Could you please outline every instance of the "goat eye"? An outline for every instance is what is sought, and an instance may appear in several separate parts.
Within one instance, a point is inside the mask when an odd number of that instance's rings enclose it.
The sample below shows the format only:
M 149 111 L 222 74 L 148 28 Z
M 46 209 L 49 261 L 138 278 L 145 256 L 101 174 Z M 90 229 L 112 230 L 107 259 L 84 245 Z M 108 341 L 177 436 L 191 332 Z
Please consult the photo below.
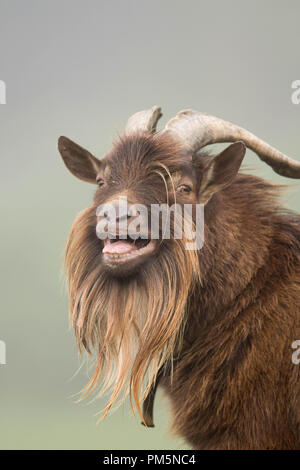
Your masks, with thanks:
M 189 193 L 193 190 L 192 189 L 189 185 L 183 184 L 181 185 L 177 188 L 177 190 L 178 192 L 183 193 Z
M 102 179 L 98 179 L 97 182 L 98 186 L 101 187 L 104 185 L 104 180 Z

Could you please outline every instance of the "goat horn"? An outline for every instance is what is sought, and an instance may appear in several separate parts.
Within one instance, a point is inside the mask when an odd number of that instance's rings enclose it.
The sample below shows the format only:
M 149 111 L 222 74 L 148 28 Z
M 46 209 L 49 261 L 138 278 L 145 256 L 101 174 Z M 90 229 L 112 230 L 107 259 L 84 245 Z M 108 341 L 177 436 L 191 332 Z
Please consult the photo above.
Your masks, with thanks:
M 277 150 L 245 129 L 216 117 L 203 113 L 192 110 L 185 110 L 180 112 L 172 119 L 167 123 L 163 131 L 173 136 L 178 140 L 187 151 L 195 153 L 206 145 L 216 143 L 233 142 L 242 140 L 248 148 L 254 151 L 259 157 L 262 160 L 272 167 L 274 171 L 283 176 L 291 178 L 300 178 L 300 163 L 288 157 Z
M 147 132 L 154 133 L 156 130 L 156 126 L 158 121 L 162 115 L 161 111 L 161 107 L 157 106 L 153 106 L 150 110 L 141 111 L 136 113 L 130 117 L 125 128 L 125 134 L 130 134 L 138 132 Z

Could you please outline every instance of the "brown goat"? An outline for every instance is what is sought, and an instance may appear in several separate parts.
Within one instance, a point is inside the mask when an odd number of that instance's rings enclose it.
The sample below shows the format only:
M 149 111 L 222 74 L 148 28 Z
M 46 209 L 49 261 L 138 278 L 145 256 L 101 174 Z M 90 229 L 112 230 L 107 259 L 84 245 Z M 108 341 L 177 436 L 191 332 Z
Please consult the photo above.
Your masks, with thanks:
M 101 381 L 100 393 L 111 390 L 111 397 L 104 411 L 103 417 L 120 396 L 125 397 L 129 394 L 146 426 L 153 426 L 152 415 L 156 386 L 161 385 L 171 400 L 175 431 L 195 449 L 300 449 L 300 369 L 292 360 L 292 343 L 300 337 L 300 217 L 282 209 L 277 200 L 280 188 L 254 176 L 238 173 L 247 146 L 282 176 L 300 178 L 300 164 L 283 155 L 245 130 L 214 117 L 192 111 L 181 112 L 169 122 L 162 132 L 156 132 L 156 124 L 161 115 L 160 108 L 154 107 L 130 118 L 124 133 L 101 161 L 65 137 L 59 138 L 59 150 L 67 167 L 78 178 L 99 185 L 91 206 L 80 214 L 74 223 L 67 244 L 66 265 L 69 282 L 70 312 L 79 348 L 97 352 L 95 372 L 85 391 L 85 396 L 96 390 Z M 204 244 L 200 250 L 186 250 L 186 236 L 177 239 L 172 228 L 170 239 L 164 237 L 161 223 L 158 240 L 148 234 L 134 241 L 130 237 L 124 238 L 120 230 L 123 215 L 117 212 L 114 240 L 98 238 L 96 227 L 106 216 L 95 212 L 105 202 L 115 206 L 117 198 L 126 196 L 130 205 L 143 204 L 150 210 L 152 203 L 178 206 L 204 204 Z M 206 145 L 216 142 L 235 142 L 214 158 L 199 150 Z M 133 222 L 137 216 L 128 210 L 125 214 L 126 223 Z

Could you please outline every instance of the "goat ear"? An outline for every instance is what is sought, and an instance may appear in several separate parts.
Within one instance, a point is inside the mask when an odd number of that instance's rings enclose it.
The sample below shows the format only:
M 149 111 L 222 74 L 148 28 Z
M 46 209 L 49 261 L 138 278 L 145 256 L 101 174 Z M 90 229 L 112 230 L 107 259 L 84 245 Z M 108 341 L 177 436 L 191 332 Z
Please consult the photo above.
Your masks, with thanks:
M 199 192 L 199 203 L 205 204 L 209 201 L 213 194 L 230 185 L 238 172 L 246 151 L 246 147 L 244 143 L 239 141 L 229 146 L 212 160 L 204 167 Z
M 92 183 L 96 184 L 96 176 L 99 171 L 100 165 L 100 161 L 89 152 L 81 147 L 77 144 L 71 140 L 66 137 L 62 136 L 58 140 L 58 149 L 61 155 L 66 166 L 73 175 L 82 180 Z

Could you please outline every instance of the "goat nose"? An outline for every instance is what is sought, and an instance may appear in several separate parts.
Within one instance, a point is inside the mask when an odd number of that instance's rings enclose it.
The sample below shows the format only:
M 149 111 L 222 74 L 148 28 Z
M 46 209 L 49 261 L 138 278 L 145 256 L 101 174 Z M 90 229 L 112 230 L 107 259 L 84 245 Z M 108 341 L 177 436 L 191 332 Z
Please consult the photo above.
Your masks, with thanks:
M 125 202 L 121 199 L 118 201 L 113 201 L 111 204 L 112 211 L 109 211 L 104 214 L 104 216 L 108 222 L 114 221 L 119 223 L 130 219 L 133 215 L 131 211 L 131 207 L 127 205 L 127 202 Z

